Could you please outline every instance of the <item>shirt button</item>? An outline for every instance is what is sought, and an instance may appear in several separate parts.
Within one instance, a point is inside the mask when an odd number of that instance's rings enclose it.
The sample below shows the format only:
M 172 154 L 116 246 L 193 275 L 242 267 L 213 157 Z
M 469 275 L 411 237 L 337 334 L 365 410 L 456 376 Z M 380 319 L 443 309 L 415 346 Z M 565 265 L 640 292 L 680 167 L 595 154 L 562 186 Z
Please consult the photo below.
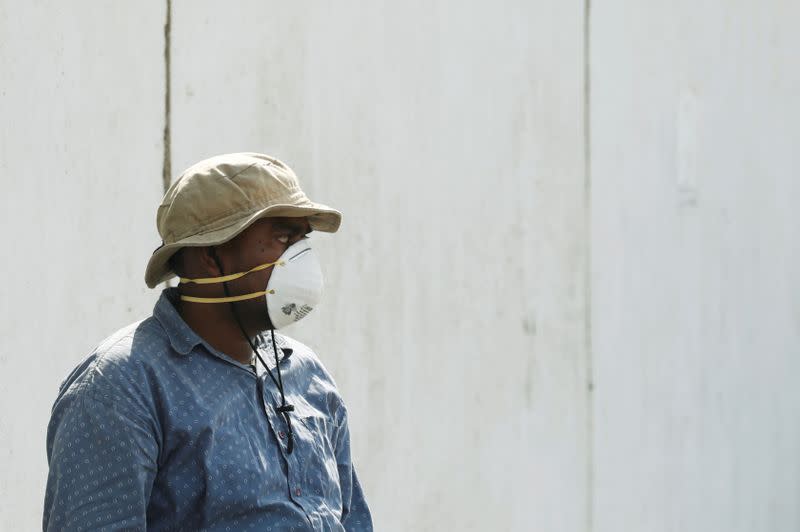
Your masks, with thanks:
M 300 496 L 301 495 L 301 491 L 300 488 L 296 488 L 295 493 L 296 496 Z
M 284 431 L 280 431 L 278 434 L 280 439 L 284 439 L 285 435 L 285 433 Z

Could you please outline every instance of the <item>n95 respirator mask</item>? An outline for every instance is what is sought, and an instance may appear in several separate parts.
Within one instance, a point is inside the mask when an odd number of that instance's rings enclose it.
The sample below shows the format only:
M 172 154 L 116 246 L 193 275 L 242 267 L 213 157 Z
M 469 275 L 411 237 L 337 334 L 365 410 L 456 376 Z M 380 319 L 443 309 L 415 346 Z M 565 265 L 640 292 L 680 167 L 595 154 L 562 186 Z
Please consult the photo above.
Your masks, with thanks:
M 276 330 L 300 320 L 311 312 L 320 302 L 324 283 L 319 261 L 308 240 L 304 238 L 288 247 L 276 262 L 261 264 L 247 271 L 217 277 L 193 279 L 180 278 L 180 283 L 211 284 L 229 282 L 257 271 L 273 268 L 265 290 L 236 296 L 208 298 L 183 295 L 179 298 L 183 301 L 198 303 L 229 303 L 265 297 L 270 321 Z

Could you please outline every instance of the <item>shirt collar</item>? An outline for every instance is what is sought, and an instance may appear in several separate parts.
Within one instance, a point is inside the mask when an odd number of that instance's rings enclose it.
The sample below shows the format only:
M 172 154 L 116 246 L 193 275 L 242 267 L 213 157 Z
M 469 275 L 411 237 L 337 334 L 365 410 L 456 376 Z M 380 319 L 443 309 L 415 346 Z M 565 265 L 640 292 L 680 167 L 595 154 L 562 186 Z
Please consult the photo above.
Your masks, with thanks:
M 168 336 L 173 349 L 181 355 L 185 355 L 191 352 L 198 344 L 205 343 L 185 322 L 176 310 L 175 305 L 179 296 L 177 287 L 168 287 L 163 290 L 155 306 L 153 314 L 165 330 Z
M 180 296 L 177 287 L 168 287 L 163 290 L 155 306 L 153 314 L 165 330 L 168 336 L 173 349 L 181 355 L 187 355 L 198 345 L 202 344 L 212 353 L 217 352 L 214 348 L 206 343 L 197 333 L 188 326 L 177 311 L 175 304 Z M 285 339 L 276 333 L 276 344 L 282 352 L 281 362 L 292 354 L 293 350 L 286 346 Z M 264 334 L 260 334 L 256 341 L 257 348 L 267 351 L 271 354 L 271 340 L 268 341 Z

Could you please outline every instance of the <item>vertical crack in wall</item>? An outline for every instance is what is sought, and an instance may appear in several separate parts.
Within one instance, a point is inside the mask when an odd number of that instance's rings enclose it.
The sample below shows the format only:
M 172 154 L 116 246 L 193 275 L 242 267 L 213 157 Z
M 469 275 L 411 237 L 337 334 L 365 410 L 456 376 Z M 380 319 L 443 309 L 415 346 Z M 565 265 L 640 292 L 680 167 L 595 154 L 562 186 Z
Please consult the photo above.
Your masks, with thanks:
M 172 0 L 166 0 L 166 12 L 164 30 L 164 56 L 165 72 L 164 91 L 165 95 L 164 106 L 163 151 L 162 172 L 162 187 L 165 194 L 171 183 L 171 72 L 171 30 Z M 165 282 L 165 287 L 172 286 L 169 280 Z
M 162 178 L 162 185 L 165 193 L 169 187 L 171 182 L 171 28 L 172 0 L 166 0 L 166 18 L 164 28 L 164 48 L 165 82 L 164 119 L 163 140 L 163 155 Z
M 584 297 L 585 312 L 584 321 L 584 348 L 586 359 L 586 398 L 587 434 L 586 451 L 587 455 L 586 484 L 586 531 L 592 532 L 594 527 L 594 503 L 595 481 L 594 453 L 595 449 L 594 398 L 594 368 L 592 346 L 592 214 L 591 143 L 591 24 L 591 0 L 584 0 L 583 39 L 583 59 L 584 93 L 583 97 L 584 159 L 584 204 L 585 228 Z

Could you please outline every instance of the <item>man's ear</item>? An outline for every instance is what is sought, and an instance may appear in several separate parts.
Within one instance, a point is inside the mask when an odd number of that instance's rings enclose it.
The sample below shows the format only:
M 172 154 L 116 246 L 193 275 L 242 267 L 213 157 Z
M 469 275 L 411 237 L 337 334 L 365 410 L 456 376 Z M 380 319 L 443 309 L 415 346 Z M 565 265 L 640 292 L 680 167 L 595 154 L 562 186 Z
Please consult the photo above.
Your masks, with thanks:
M 215 251 L 213 247 L 209 246 L 203 247 L 187 247 L 182 249 L 181 265 L 185 273 L 184 277 L 196 278 L 201 277 L 215 277 L 223 275 L 214 258 Z
M 223 276 L 224 266 L 223 261 L 218 252 L 217 248 L 212 246 L 202 247 L 203 253 L 203 265 L 208 271 L 213 272 L 213 276 Z

